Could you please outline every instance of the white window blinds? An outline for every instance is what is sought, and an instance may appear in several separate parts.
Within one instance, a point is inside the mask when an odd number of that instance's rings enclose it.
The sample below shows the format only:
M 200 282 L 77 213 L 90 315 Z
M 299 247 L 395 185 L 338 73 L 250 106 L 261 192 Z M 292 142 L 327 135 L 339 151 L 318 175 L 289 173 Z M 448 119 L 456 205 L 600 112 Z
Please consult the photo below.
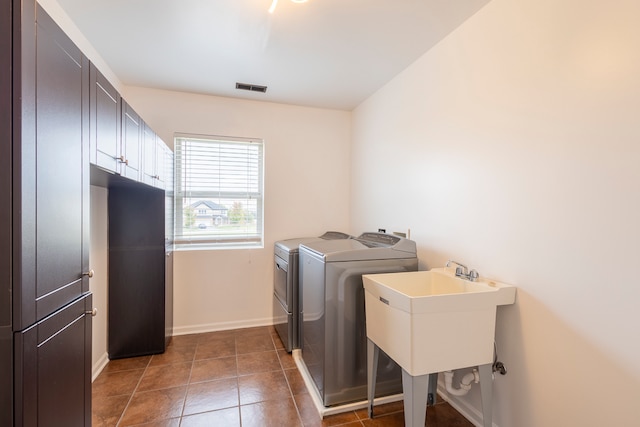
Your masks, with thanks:
M 206 136 L 177 136 L 175 140 L 175 223 L 175 241 L 178 248 L 203 248 L 208 249 L 218 247 L 263 247 L 263 140 Z

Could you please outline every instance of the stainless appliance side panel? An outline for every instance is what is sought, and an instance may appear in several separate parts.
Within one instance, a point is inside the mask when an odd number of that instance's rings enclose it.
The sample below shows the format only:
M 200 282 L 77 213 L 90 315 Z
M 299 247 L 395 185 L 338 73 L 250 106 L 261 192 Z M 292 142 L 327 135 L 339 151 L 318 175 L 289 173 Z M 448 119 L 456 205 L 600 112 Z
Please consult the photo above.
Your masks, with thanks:
M 302 328 L 300 332 L 302 358 L 321 396 L 324 388 L 323 379 L 325 348 L 325 315 L 324 311 L 325 299 L 325 262 L 314 252 L 302 247 L 299 254 L 299 286 L 301 294 L 301 306 Z
M 326 278 L 323 337 L 324 349 L 322 380 L 324 388 L 320 392 L 324 405 L 329 406 L 367 399 L 366 350 L 367 352 L 364 292 L 361 274 L 387 273 L 418 270 L 418 258 L 367 261 L 335 262 L 326 263 Z M 401 371 L 398 365 L 381 351 L 377 373 L 376 396 L 383 396 L 402 392 Z
M 275 329 L 283 343 L 284 347 L 287 352 L 291 352 L 293 348 L 294 344 L 293 316 L 291 312 L 288 312 L 277 295 L 274 292 L 273 299 L 273 320 Z

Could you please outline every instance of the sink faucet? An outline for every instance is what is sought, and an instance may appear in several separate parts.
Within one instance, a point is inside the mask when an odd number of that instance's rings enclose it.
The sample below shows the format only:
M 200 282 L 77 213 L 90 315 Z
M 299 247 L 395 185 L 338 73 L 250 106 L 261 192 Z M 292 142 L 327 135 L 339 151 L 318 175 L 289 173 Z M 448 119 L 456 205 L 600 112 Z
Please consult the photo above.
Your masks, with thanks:
M 452 263 L 457 265 L 455 273 L 455 277 L 461 277 L 468 280 L 472 281 L 476 281 L 479 277 L 479 273 L 473 268 L 470 272 L 465 265 L 453 260 L 448 260 L 445 267 L 449 267 Z

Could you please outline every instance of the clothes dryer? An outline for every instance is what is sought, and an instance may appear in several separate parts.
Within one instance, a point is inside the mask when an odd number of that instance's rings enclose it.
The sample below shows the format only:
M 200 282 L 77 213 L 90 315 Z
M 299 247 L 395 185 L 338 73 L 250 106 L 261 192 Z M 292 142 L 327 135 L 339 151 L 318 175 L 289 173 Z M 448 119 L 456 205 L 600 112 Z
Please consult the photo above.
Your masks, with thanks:
M 311 243 L 325 240 L 346 239 L 352 238 L 352 236 L 341 232 L 329 231 L 318 237 L 307 237 L 290 239 L 278 241 L 274 244 L 274 279 L 273 310 L 274 326 L 288 353 L 300 347 L 300 325 L 302 321 L 300 313 L 300 307 L 298 287 L 298 264 L 299 244 L 304 243 Z
M 300 291 L 302 295 L 302 359 L 325 406 L 331 406 L 367 399 L 367 380 L 366 367 L 367 355 L 364 293 L 362 274 L 416 271 L 418 267 L 415 241 L 383 233 L 364 233 L 355 239 L 307 242 L 299 245 Z M 376 388 L 377 396 L 402 393 L 401 368 L 381 351 L 379 361 Z

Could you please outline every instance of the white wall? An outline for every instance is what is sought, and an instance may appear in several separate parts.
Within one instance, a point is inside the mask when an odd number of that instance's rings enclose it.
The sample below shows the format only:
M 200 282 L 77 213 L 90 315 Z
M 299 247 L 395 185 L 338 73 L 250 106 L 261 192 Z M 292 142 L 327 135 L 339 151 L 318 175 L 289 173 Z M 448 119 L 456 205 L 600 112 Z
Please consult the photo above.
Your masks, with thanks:
M 175 253 L 174 269 L 174 329 L 176 334 L 266 324 L 271 324 L 273 281 L 273 244 L 280 239 L 319 235 L 328 230 L 342 230 L 349 232 L 349 206 L 351 113 L 342 111 L 326 110 L 132 87 L 127 87 L 124 95 L 133 107 L 172 148 L 174 132 L 184 133 L 263 138 L 265 142 L 265 243 L 264 249 L 244 250 L 185 251 Z
M 638 339 L 640 284 L 637 273 L 640 255 L 640 78 L 640 3 L 632 0 L 614 2 L 565 0 L 494 0 L 354 111 L 352 165 L 352 228 L 369 229 L 385 224 L 390 228 L 409 228 L 418 244 L 422 270 L 443 265 L 449 257 L 461 261 L 489 277 L 519 286 L 516 306 L 499 309 L 497 337 L 500 358 L 506 365 L 509 373 L 494 380 L 494 422 L 501 427 L 640 425 L 637 403 L 640 387 L 640 343 Z M 477 387 L 456 403 L 471 414 L 481 406 Z
M 90 247 L 90 265 L 94 272 L 94 276 L 90 281 L 90 289 L 93 294 L 93 307 L 97 309 L 98 314 L 92 319 L 92 355 L 93 379 L 97 376 L 108 361 L 107 348 L 108 283 L 108 209 L 107 205 L 108 197 L 108 189 L 90 186 L 90 209 L 91 215 L 90 234 L 91 238 Z

